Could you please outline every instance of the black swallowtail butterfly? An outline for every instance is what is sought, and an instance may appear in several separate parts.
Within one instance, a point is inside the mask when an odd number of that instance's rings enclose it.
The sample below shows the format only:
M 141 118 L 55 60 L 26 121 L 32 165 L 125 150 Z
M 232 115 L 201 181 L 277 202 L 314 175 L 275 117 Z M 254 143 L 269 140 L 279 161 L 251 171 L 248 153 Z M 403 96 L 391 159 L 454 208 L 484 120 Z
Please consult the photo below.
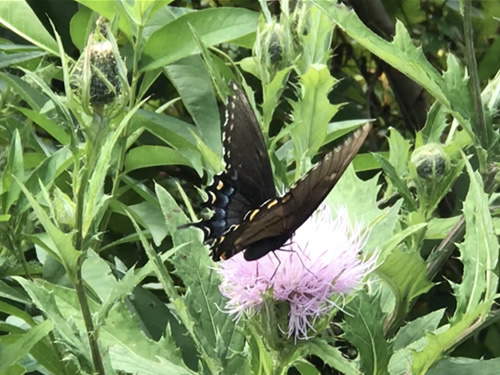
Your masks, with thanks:
M 202 229 L 205 234 L 205 242 L 211 243 L 213 260 L 228 259 L 240 251 L 244 251 L 244 258 L 249 261 L 259 259 L 268 253 L 281 247 L 318 207 L 335 185 L 358 151 L 371 128 L 369 123 L 357 131 L 341 145 L 328 154 L 317 164 L 282 197 L 277 197 L 271 166 L 263 136 L 252 108 L 245 93 L 232 81 L 229 85 L 234 92 L 234 96 L 229 96 L 226 108 L 226 121 L 224 125 L 223 145 L 225 150 L 224 159 L 227 170 L 214 177 L 213 183 L 205 189 L 210 199 L 203 205 L 212 209 L 214 213 L 211 219 L 192 224 Z

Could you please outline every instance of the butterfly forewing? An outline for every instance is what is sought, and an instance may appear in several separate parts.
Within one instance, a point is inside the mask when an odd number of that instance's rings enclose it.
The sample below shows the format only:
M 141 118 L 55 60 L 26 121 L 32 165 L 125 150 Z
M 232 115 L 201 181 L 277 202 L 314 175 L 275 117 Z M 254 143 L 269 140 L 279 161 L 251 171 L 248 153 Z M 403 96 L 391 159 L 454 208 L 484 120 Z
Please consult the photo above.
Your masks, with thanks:
M 205 234 L 205 241 L 221 237 L 231 226 L 241 223 L 245 214 L 250 210 L 259 206 L 266 200 L 276 196 L 272 170 L 263 136 L 252 108 L 246 95 L 235 83 L 231 81 L 230 86 L 234 93 L 228 97 L 225 114 L 226 118 L 223 131 L 224 160 L 226 164 L 226 170 L 215 177 L 212 184 L 206 188 L 209 199 L 204 205 L 213 210 L 214 214 L 211 219 L 194 224 L 203 229 Z
M 226 173 L 234 172 L 237 176 L 235 186 L 238 192 L 248 199 L 253 208 L 257 207 L 265 201 L 276 196 L 276 191 L 273 178 L 272 170 L 264 138 L 253 110 L 246 95 L 235 83 L 231 81 L 230 88 L 234 91 L 234 95 L 229 97 L 226 109 L 227 120 L 224 129 L 224 136 L 223 143 L 225 151 Z
M 317 208 L 335 185 L 362 145 L 371 128 L 371 124 L 366 124 L 332 152 L 328 154 L 302 179 L 283 197 L 268 201 L 259 208 L 248 213 L 242 223 L 236 228 L 229 231 L 216 241 L 213 251 L 224 260 L 245 249 L 245 259 L 252 260 L 259 258 L 283 245 Z

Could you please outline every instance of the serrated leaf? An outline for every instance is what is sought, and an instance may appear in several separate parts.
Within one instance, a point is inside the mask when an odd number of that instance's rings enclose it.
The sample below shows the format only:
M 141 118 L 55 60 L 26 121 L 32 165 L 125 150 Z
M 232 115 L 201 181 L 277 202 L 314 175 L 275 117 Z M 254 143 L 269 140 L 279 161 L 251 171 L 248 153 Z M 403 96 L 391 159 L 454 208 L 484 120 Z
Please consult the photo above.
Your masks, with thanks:
M 187 244 L 182 252 L 178 252 L 171 258 L 171 262 L 175 267 L 178 275 L 188 289 L 184 299 L 191 320 L 194 325 L 192 328 L 203 350 L 210 358 L 203 358 L 212 366 L 224 368 L 234 368 L 236 363 L 241 363 L 244 343 L 244 337 L 238 330 L 231 316 L 222 311 L 225 301 L 218 289 L 220 278 L 214 268 L 213 262 L 209 259 L 206 248 L 201 243 L 199 230 L 194 228 L 178 230 L 179 226 L 187 223 L 188 219 L 168 192 L 157 184 L 156 191 L 166 220 L 166 224 L 175 246 Z
M 101 219 L 104 212 L 103 208 L 108 198 L 104 193 L 104 184 L 107 172 L 112 162 L 112 152 L 119 138 L 122 137 L 122 133 L 138 109 L 144 104 L 145 99 L 135 105 L 125 116 L 117 127 L 103 143 L 98 156 L 97 161 L 90 177 L 88 184 L 84 202 L 82 225 L 82 231 L 81 235 L 84 239 L 93 225 L 97 227 Z
M 466 230 L 464 242 L 459 245 L 460 259 L 464 266 L 462 283 L 453 285 L 457 301 L 457 308 L 454 316 L 455 320 L 475 309 L 480 303 L 493 303 L 496 293 L 498 281 L 497 271 L 499 244 L 494 229 L 489 208 L 488 196 L 484 191 L 482 178 L 478 171 L 474 172 L 470 164 L 464 157 L 470 180 L 469 190 L 464 203 L 463 211 L 465 219 Z
M 334 347 L 327 342 L 318 338 L 316 338 L 305 343 L 300 351 L 303 356 L 308 355 L 312 355 L 317 356 L 323 360 L 327 364 L 342 374 L 347 375 L 357 375 L 361 374 L 352 361 L 348 360 L 338 348 Z
M 425 144 L 433 142 L 438 144 L 441 143 L 441 138 L 443 134 L 444 130 L 447 126 L 446 112 L 444 110 L 442 104 L 438 102 L 434 102 L 429 111 L 427 115 L 427 119 L 424 127 L 421 131 L 422 136 Z
M 298 60 L 297 64 L 300 72 L 305 73 L 311 65 L 318 64 L 326 64 L 331 55 L 331 41 L 334 28 L 334 24 L 333 23 L 326 14 L 315 7 L 308 7 L 306 16 L 303 16 L 308 18 L 303 22 L 308 23 L 302 27 L 307 28 L 307 32 L 300 33 L 298 37 L 301 39 L 301 46 L 303 50 Z
M 300 79 L 300 88 L 298 101 L 290 103 L 292 107 L 292 117 L 293 121 L 290 128 L 290 133 L 293 141 L 295 158 L 297 164 L 306 155 L 310 157 L 314 156 L 319 148 L 324 142 L 328 125 L 334 114 L 338 111 L 339 105 L 332 105 L 328 99 L 328 94 L 332 89 L 336 81 L 330 74 L 329 71 L 325 65 L 313 65 L 308 70 Z M 298 171 L 301 173 L 305 171 Z
M 401 134 L 395 129 L 391 127 L 390 131 L 390 135 L 388 139 L 389 145 L 390 154 L 388 159 L 390 163 L 394 168 L 396 172 L 399 176 L 403 176 L 407 170 L 407 165 L 409 157 L 409 151 L 411 147 L 410 142 L 403 138 Z
M 372 154 L 382 167 L 387 177 L 394 187 L 398 192 L 404 199 L 410 211 L 416 210 L 416 203 L 408 187 L 405 182 L 398 174 L 396 170 L 389 161 L 385 159 L 382 155 L 376 154 Z
M 154 205 L 146 201 L 129 207 L 140 219 L 142 224 L 148 229 L 151 235 L 156 246 L 160 246 L 161 243 L 166 236 L 168 232 L 163 222 L 163 216 L 159 205 Z
M 399 212 L 402 202 L 401 200 L 397 202 L 391 207 L 380 210 L 377 205 L 377 195 L 380 187 L 377 185 L 378 175 L 366 181 L 359 179 L 356 175 L 352 166 L 349 166 L 337 184 L 329 195 L 327 199 L 335 217 L 335 211 L 340 207 L 346 207 L 349 212 L 349 218 L 354 225 L 361 223 L 370 231 L 369 236 L 363 249 L 363 253 L 370 254 L 380 248 L 381 244 L 391 237 L 399 217 Z
M 417 252 L 406 253 L 399 250 L 395 250 L 386 257 L 384 261 L 377 269 L 377 273 L 390 287 L 396 297 L 399 308 L 398 314 L 404 314 L 408 311 L 409 303 L 416 297 L 428 291 L 434 285 L 427 279 L 426 264 Z
M 37 308 L 44 312 L 46 317 L 57 327 L 58 334 L 64 339 L 66 343 L 75 349 L 80 348 L 77 352 L 82 354 L 88 357 L 88 353 L 83 350 L 86 346 L 84 343 L 84 335 L 80 335 L 76 333 L 73 325 L 74 323 L 74 318 L 70 315 L 75 315 L 79 307 L 75 293 L 75 309 L 71 314 L 64 316 L 57 303 L 54 293 L 47 291 L 44 287 L 46 281 L 30 281 L 16 276 L 16 279 L 26 291 Z
M 34 170 L 31 173 L 24 183 L 28 191 L 30 191 L 33 196 L 37 196 L 41 189 L 41 185 L 45 186 L 46 190 L 50 188 L 57 177 L 69 167 L 73 161 L 73 155 L 68 147 L 64 147 L 49 156 Z M 21 214 L 29 208 L 29 201 L 25 196 L 21 196 L 16 205 L 15 211 L 17 214 Z M 76 155 L 77 158 L 80 155 Z
M 383 326 L 385 317 L 380 308 L 378 299 L 374 296 L 369 296 L 365 293 L 361 291 L 356 297 L 346 308 L 347 313 L 345 319 L 345 324 L 342 325 L 344 330 L 344 337 L 350 342 L 355 345 L 359 352 L 360 366 L 363 373 L 370 374 L 387 374 L 388 365 L 392 352 L 392 344 L 387 342 L 384 336 Z
M 348 35 L 381 59 L 412 79 L 423 87 L 450 111 L 463 127 L 468 129 L 469 134 L 473 136 L 469 120 L 472 116 L 470 110 L 470 103 L 464 106 L 456 105 L 453 101 L 456 96 L 457 81 L 454 67 L 450 67 L 453 78 L 445 80 L 426 58 L 421 48 L 414 45 L 408 32 L 399 20 L 396 24 L 396 32 L 392 42 L 386 41 L 362 23 L 354 11 L 348 9 L 345 5 L 324 1 L 313 1 L 322 10 Z

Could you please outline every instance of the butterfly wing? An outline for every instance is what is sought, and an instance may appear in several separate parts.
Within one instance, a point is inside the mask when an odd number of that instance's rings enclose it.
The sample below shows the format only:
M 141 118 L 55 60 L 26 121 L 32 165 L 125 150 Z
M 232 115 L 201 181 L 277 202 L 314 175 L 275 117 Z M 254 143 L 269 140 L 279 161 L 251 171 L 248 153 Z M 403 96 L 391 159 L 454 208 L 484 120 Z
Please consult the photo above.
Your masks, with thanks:
M 246 95 L 232 80 L 229 85 L 235 94 L 228 97 L 225 114 L 226 120 L 223 129 L 224 160 L 226 165 L 226 170 L 215 177 L 213 183 L 206 188 L 209 199 L 204 205 L 214 211 L 212 218 L 194 224 L 205 232 L 205 242 L 219 237 L 231 226 L 241 223 L 245 214 L 250 210 L 260 206 L 265 200 L 276 197 L 276 193 L 271 166 L 264 139 L 253 110 Z
M 352 135 L 341 145 L 324 157 L 322 161 L 315 166 L 283 197 L 267 201 L 258 208 L 247 213 L 242 223 L 228 231 L 215 242 L 213 250 L 218 259 L 227 259 L 239 252 L 245 250 L 244 256 L 246 260 L 255 260 L 282 246 L 291 236 L 311 215 L 326 197 L 334 186 L 359 150 L 371 128 L 371 124 L 366 124 Z
M 234 96 L 229 96 L 226 108 L 226 121 L 223 136 L 223 144 L 225 151 L 224 158 L 226 165 L 226 174 L 237 174 L 235 185 L 237 191 L 247 198 L 252 208 L 259 207 L 265 200 L 276 197 L 276 192 L 271 165 L 263 135 L 253 110 L 245 93 L 231 80 L 230 87 L 234 92 Z

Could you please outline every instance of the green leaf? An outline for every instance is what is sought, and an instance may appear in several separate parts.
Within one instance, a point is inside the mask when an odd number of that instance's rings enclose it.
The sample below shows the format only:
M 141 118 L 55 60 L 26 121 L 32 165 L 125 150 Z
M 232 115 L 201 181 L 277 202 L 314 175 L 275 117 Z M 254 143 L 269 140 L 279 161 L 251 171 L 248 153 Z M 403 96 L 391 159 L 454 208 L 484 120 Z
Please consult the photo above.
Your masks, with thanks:
M 132 38 L 132 27 L 130 21 L 122 7 L 119 6 L 119 4 L 113 1 L 106 1 L 84 0 L 75 0 L 79 3 L 101 15 L 110 20 L 114 19 L 118 14 L 118 25 L 121 31 L 123 31 L 127 37 Z
M 359 293 L 353 301 L 346 306 L 347 313 L 345 318 L 345 322 L 342 326 L 344 330 L 344 335 L 347 340 L 356 346 L 359 352 L 360 364 L 362 373 L 371 374 L 388 374 L 387 370 L 390 357 L 392 353 L 392 344 L 385 341 L 383 326 L 385 317 L 380 308 L 378 299 L 374 296 L 369 296 L 364 293 Z
M 140 146 L 132 149 L 127 153 L 125 161 L 125 168 L 127 172 L 142 168 L 167 165 L 183 165 L 193 167 L 189 161 L 185 158 L 176 150 L 169 147 L 147 145 L 145 146 Z M 201 170 L 197 172 L 201 175 L 202 171 Z
M 378 175 L 366 181 L 359 179 L 354 172 L 354 170 L 351 165 L 347 169 L 337 184 L 327 198 L 330 206 L 334 215 L 336 210 L 341 207 L 347 207 L 350 219 L 353 225 L 357 225 L 361 223 L 368 227 L 369 235 L 362 251 L 366 254 L 370 254 L 380 248 L 381 244 L 391 237 L 398 221 L 398 214 L 402 201 L 398 201 L 391 207 L 380 210 L 377 204 L 377 196 L 379 189 L 377 185 Z
M 446 113 L 443 108 L 442 104 L 438 102 L 434 102 L 429 111 L 427 115 L 427 119 L 424 127 L 421 131 L 424 141 L 424 143 L 441 143 L 441 137 L 447 125 Z
M 20 335 L 16 341 L 8 346 L 0 346 L 0 357 L 2 360 L 0 363 L 0 373 L 2 373 L 11 366 L 16 364 L 21 359 L 30 352 L 35 345 L 41 340 L 48 335 L 48 334 L 55 326 L 48 320 L 46 320 L 30 329 L 24 334 Z
M 430 220 L 428 224 L 428 228 L 425 234 L 425 239 L 436 239 L 441 240 L 445 238 L 449 234 L 451 230 L 454 226 L 459 220 L 461 216 L 455 216 L 448 218 L 434 218 Z
M 0 301 L 0 311 L 5 314 L 19 318 L 25 322 L 33 328 L 36 324 L 35 320 L 31 317 L 31 315 L 24 311 L 6 302 Z
M 78 267 L 78 263 L 81 253 L 74 248 L 73 243 L 73 234 L 64 233 L 54 224 L 35 198 L 20 181 L 16 179 L 23 192 L 27 198 L 40 222 L 54 244 L 55 249 L 52 249 L 64 267 L 70 279 L 74 282 L 76 282 L 76 275 Z
M 394 350 L 398 350 L 404 348 L 420 339 L 424 337 L 427 332 L 431 332 L 437 329 L 441 320 L 445 314 L 445 309 L 440 309 L 431 312 L 424 316 L 409 322 L 399 330 L 394 340 Z
M 104 193 L 104 183 L 109 168 L 112 163 L 112 152 L 118 140 L 134 115 L 138 108 L 144 104 L 145 99 L 135 105 L 125 116 L 117 127 L 104 142 L 101 147 L 97 161 L 91 175 L 88 185 L 87 191 L 85 195 L 85 200 L 82 224 L 82 238 L 86 237 L 92 227 L 97 228 L 103 215 L 106 202 L 108 197 Z
M 332 52 L 331 48 L 332 36 L 334 29 L 334 25 L 333 23 L 326 14 L 315 7 L 308 7 L 306 16 L 304 15 L 306 25 L 303 25 L 304 29 L 307 28 L 307 32 L 299 33 L 298 37 L 303 50 L 297 62 L 300 73 L 305 73 L 313 64 L 327 64 Z
M 417 252 L 406 253 L 399 250 L 394 250 L 385 258 L 383 263 L 377 268 L 376 272 L 390 287 L 396 298 L 396 314 L 403 317 L 408 311 L 410 302 L 416 297 L 428 291 L 433 285 L 427 278 L 426 266 L 424 261 Z
M 477 375 L 490 375 L 497 374 L 500 367 L 500 358 L 496 358 L 488 360 L 482 359 L 476 359 L 456 357 L 457 358 L 445 358 L 439 361 L 431 368 L 426 373 L 426 375 L 468 375 L 472 374 Z
M 215 94 L 211 83 L 211 79 L 204 64 L 202 59 L 198 56 L 189 56 L 163 68 L 167 76 L 174 86 L 181 97 L 184 105 L 198 127 L 207 145 L 216 153 L 222 156 L 221 131 L 219 113 Z
M 26 295 L 18 288 L 15 288 L 0 280 L 0 297 L 3 298 L 18 302 L 24 304 L 29 304 L 30 302 Z
M 56 350 L 47 336 L 34 345 L 29 354 L 34 358 L 33 361 L 38 367 L 40 365 L 46 368 L 50 374 L 59 375 L 65 374 L 65 368 L 68 369 L 67 364 L 63 364 L 60 355 Z M 5 335 L 0 338 L 0 347 L 2 342 L 7 345 L 14 345 L 18 341 L 20 336 L 26 333 L 25 329 L 16 326 L 4 324 L 0 324 L 5 332 L 11 333 L 9 335 Z M 29 365 L 30 364 L 29 357 L 25 357 L 20 361 L 24 365 L 28 365 L 27 367 L 31 369 Z M 9 374 L 10 369 L 1 374 Z
M 152 236 L 154 242 L 156 246 L 160 246 L 162 241 L 166 236 L 168 232 L 166 227 L 163 222 L 163 216 L 159 205 L 154 205 L 146 201 L 140 203 L 135 205 L 129 206 L 129 209 L 133 211 L 141 221 L 140 222 L 148 229 Z
M 13 177 L 17 178 L 20 182 L 24 180 L 23 149 L 20 136 L 18 129 L 15 129 L 10 146 L 6 164 L 2 174 L 2 181 L 0 195 L 3 195 L 2 200 L 2 211 L 8 213 L 11 206 L 15 201 L 17 201 L 21 191 L 19 185 L 13 181 Z
M 69 145 L 70 141 L 70 136 L 62 126 L 55 121 L 51 120 L 48 116 L 39 112 L 28 109 L 29 108 L 16 107 L 17 110 L 22 113 L 36 124 L 42 128 L 59 142 L 63 145 Z
M 398 174 L 395 168 L 391 165 L 389 161 L 385 159 L 382 155 L 376 154 L 372 154 L 382 167 L 387 177 L 391 182 L 394 187 L 398 192 L 404 199 L 410 211 L 416 210 L 417 205 L 411 193 L 404 180 Z
M 72 289 L 52 284 L 42 280 L 31 282 L 21 278 L 15 279 L 26 289 L 33 301 L 46 315 L 54 324 L 62 338 L 72 347 L 72 352 L 89 360 L 88 345 L 83 343 L 88 341 L 85 332 L 85 328 L 76 292 Z M 100 342 L 103 347 L 109 347 L 118 345 L 128 351 L 132 351 L 137 355 L 155 362 L 160 357 L 182 367 L 182 358 L 171 338 L 170 332 L 166 332 L 165 338 L 157 342 L 146 337 L 128 308 L 120 301 L 115 301 L 110 310 L 104 325 L 100 326 Z M 89 299 L 89 306 L 93 315 L 100 311 L 100 307 L 93 299 Z M 115 363 L 114 355 L 110 351 L 111 361 Z M 110 294 L 110 298 L 115 298 L 114 291 Z
M 170 64 L 185 57 L 199 53 L 200 49 L 189 28 L 189 24 L 195 29 L 205 45 L 210 46 L 231 41 L 251 33 L 255 33 L 258 21 L 258 13 L 241 8 L 211 8 L 185 14 L 153 33 L 145 45 L 141 62 L 141 69 L 146 71 Z
M 499 245 L 494 229 L 489 208 L 488 197 L 484 190 L 481 176 L 478 171 L 474 172 L 464 155 L 466 167 L 470 180 L 469 192 L 466 197 L 463 210 L 466 228 L 464 242 L 459 245 L 460 259 L 464 266 L 462 283 L 453 285 L 457 300 L 457 308 L 454 316 L 459 319 L 463 314 L 467 314 L 476 309 L 478 305 L 484 303 L 493 303 L 496 295 L 498 280 L 497 274 Z
M 45 104 L 48 100 L 48 98 L 24 80 L 19 77 L 4 72 L 0 72 L 0 78 L 6 82 L 13 91 L 17 93 L 20 97 L 28 103 L 28 105 L 36 111 L 40 111 Z
M 386 41 L 362 23 L 355 12 L 343 5 L 332 2 L 314 0 L 315 5 L 323 10 L 343 31 L 356 41 L 385 62 L 389 64 L 422 86 L 452 113 L 462 126 L 467 129 L 469 134 L 473 136 L 469 120 L 472 116 L 470 111 L 471 105 L 469 101 L 464 107 L 456 103 L 462 103 L 469 99 L 454 101 L 460 93 L 460 87 L 462 87 L 462 94 L 469 89 L 463 87 L 464 76 L 463 72 L 458 73 L 453 61 L 448 61 L 449 65 L 450 77 L 441 76 L 423 54 L 421 47 L 415 47 L 408 32 L 402 23 L 397 20 L 396 27 L 396 32 L 392 42 Z
M 197 128 L 188 123 L 171 116 L 152 112 L 141 109 L 137 111 L 131 122 L 131 131 L 144 127 L 147 130 L 166 143 L 175 148 L 180 149 L 187 148 L 196 150 L 196 139 L 192 136 L 192 132 L 196 132 Z
M 40 185 L 44 186 L 48 189 L 51 187 L 56 178 L 60 176 L 71 164 L 73 160 L 73 156 L 69 148 L 63 147 L 46 158 L 30 175 L 25 182 L 26 189 L 31 192 L 34 197 L 41 191 Z M 25 212 L 29 207 L 29 203 L 26 197 L 22 196 L 16 204 L 15 212 L 19 214 Z
M 389 151 L 390 149 L 389 159 L 388 159 L 390 163 L 394 168 L 397 175 L 401 176 L 405 175 L 407 169 L 407 165 L 409 157 L 409 152 L 411 145 L 409 141 L 405 140 L 397 130 L 391 127 L 390 131 L 390 135 L 388 139 L 389 143 Z
M 166 224 L 175 246 L 189 243 L 182 252 L 178 252 L 171 258 L 171 262 L 175 267 L 178 276 L 182 279 L 183 283 L 188 289 L 184 301 L 185 305 L 188 309 L 189 317 L 193 325 L 192 329 L 201 346 L 201 351 L 205 353 L 206 359 L 213 366 L 227 369 L 231 368 L 237 371 L 244 361 L 244 337 L 238 330 L 232 317 L 222 310 L 225 300 L 219 290 L 220 277 L 214 269 L 214 264 L 209 258 L 205 247 L 201 243 L 200 232 L 197 228 L 178 229 L 179 226 L 187 223 L 188 219 L 168 192 L 161 187 L 157 185 L 156 190 L 165 218 Z
M 31 43 L 57 56 L 59 55 L 58 47 L 56 42 L 37 17 L 25 0 L 13 0 L 9 1 L 0 1 L 0 24 Z
M 263 86 L 262 120 L 263 133 L 268 135 L 269 131 L 269 127 L 272 119 L 273 114 L 279 104 L 280 98 L 282 93 L 285 88 L 285 83 L 288 79 L 289 76 L 292 71 L 292 66 L 279 70 L 275 75 L 271 81 L 267 84 Z M 279 140 L 279 135 L 273 139 L 273 143 Z
M 327 342 L 318 338 L 316 338 L 304 344 L 305 348 L 301 349 L 301 354 L 306 355 L 312 355 L 317 356 L 323 360 L 326 364 L 335 369 L 340 373 L 346 375 L 357 375 L 361 374 L 352 361 L 348 360 L 341 352 L 338 348 L 334 347 Z
M 329 143 L 357 129 L 368 122 L 370 121 L 366 119 L 353 119 L 355 120 L 336 121 L 328 124 L 327 133 L 324 143 L 325 144 Z
M 143 357 L 137 354 L 132 348 L 128 349 L 121 346 L 115 345 L 110 348 L 110 354 L 112 363 L 114 369 L 128 373 L 140 375 L 169 375 L 173 374 L 186 375 L 195 375 L 196 373 L 183 366 L 180 366 L 162 357 L 158 357 L 154 360 Z
M 340 106 L 331 104 L 328 99 L 328 94 L 332 89 L 336 81 L 330 74 L 328 68 L 323 65 L 313 65 L 309 69 L 300 79 L 301 88 L 298 102 L 291 102 L 293 119 L 290 132 L 294 146 L 295 159 L 297 163 L 306 155 L 310 157 L 314 156 L 319 148 L 323 143 L 326 137 L 327 128 L 330 121 Z
M 0 53 L 1 58 L 0 63 L 0 69 L 8 67 L 12 65 L 21 64 L 21 63 L 47 55 L 47 53 L 42 51 L 34 51 L 32 52 L 22 52 L 18 53 L 6 54 Z

